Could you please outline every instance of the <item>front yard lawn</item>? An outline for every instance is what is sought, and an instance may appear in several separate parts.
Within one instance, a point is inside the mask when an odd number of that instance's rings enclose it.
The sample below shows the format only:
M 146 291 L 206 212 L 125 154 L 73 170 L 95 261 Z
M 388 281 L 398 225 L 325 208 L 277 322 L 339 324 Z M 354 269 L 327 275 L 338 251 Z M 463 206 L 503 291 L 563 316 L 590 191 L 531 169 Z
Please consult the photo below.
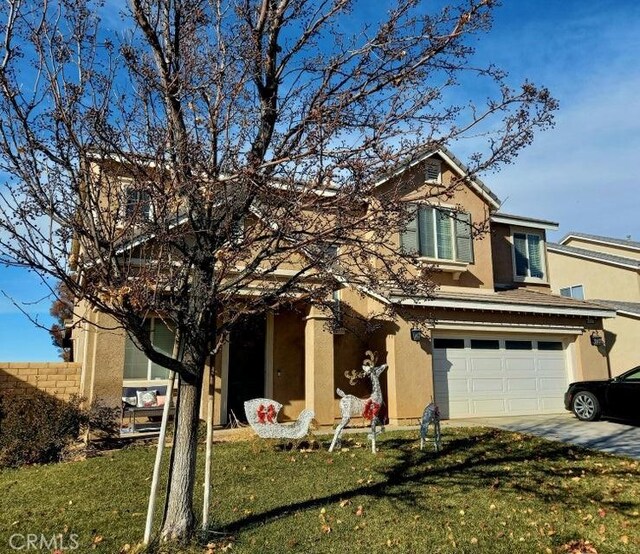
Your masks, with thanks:
M 419 452 L 417 432 L 388 432 L 379 438 L 379 454 L 372 456 L 364 435 L 345 435 L 342 451 L 330 455 L 326 449 L 330 437 L 322 437 L 323 449 L 310 451 L 282 451 L 260 440 L 215 444 L 211 521 L 210 548 L 195 544 L 171 552 L 299 552 L 312 553 L 375 552 L 442 553 L 597 552 L 601 554 L 640 551 L 640 463 L 527 436 L 484 428 L 443 428 L 444 451 L 436 456 L 430 448 Z M 133 545 L 142 538 L 154 447 L 135 447 L 80 462 L 0 471 L 0 552 L 6 552 L 12 534 L 77 534 L 80 546 L 75 552 L 119 552 L 125 544 Z M 202 496 L 201 477 L 197 489 L 198 500 Z

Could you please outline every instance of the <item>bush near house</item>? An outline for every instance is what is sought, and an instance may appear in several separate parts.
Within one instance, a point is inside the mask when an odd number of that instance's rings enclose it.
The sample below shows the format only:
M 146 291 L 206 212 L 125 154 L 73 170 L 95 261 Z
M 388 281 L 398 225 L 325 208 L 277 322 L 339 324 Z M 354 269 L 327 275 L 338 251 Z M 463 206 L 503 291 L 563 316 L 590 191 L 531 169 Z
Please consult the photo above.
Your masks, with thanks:
M 82 397 L 74 396 L 68 401 L 63 401 L 40 391 L 34 391 L 30 397 L 20 397 L 0 396 L 0 467 L 14 467 L 27 464 L 56 462 L 61 459 L 66 449 L 78 439 L 82 431 L 88 427 L 95 431 L 106 432 L 113 432 L 117 423 L 113 409 L 98 405 L 93 405 L 87 408 L 82 406 Z

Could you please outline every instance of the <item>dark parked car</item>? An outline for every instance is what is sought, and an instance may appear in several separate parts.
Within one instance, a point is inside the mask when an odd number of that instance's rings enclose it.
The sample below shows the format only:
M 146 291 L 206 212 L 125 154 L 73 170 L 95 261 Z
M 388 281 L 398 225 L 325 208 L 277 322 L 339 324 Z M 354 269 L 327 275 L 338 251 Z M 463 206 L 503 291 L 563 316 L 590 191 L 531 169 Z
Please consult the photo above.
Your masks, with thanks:
M 565 408 L 573 412 L 582 421 L 592 421 L 598 419 L 601 415 L 618 418 L 640 421 L 640 365 L 618 376 L 608 380 L 575 382 L 570 384 L 564 398 Z

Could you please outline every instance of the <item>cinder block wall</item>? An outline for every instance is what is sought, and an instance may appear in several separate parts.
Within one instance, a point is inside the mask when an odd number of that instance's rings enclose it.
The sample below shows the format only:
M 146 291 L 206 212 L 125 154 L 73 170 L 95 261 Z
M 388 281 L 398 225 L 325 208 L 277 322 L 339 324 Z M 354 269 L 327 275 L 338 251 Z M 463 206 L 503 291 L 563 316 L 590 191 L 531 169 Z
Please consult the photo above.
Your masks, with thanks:
M 68 400 L 74 394 L 79 394 L 80 386 L 81 363 L 49 362 L 0 362 L 0 395 L 7 396 L 14 396 L 18 395 L 27 396 L 33 394 L 37 389 L 62 400 Z

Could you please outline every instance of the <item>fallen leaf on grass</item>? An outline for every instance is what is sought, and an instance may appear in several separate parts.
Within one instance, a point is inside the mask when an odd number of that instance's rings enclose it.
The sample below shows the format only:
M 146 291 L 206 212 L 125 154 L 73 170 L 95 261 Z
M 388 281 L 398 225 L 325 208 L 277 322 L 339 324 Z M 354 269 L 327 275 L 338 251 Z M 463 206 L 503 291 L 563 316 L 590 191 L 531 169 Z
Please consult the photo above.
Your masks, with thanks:
M 598 554 L 598 553 L 594 546 L 587 540 L 580 539 L 578 540 L 574 540 L 567 543 L 562 546 L 560 551 L 569 554 Z
M 344 500 L 342 500 L 339 504 L 340 507 L 344 507 L 350 504 L 351 502 L 350 500 L 346 499 Z
M 364 509 L 362 505 L 359 505 L 355 513 L 355 515 L 359 517 L 363 516 L 364 512 Z

